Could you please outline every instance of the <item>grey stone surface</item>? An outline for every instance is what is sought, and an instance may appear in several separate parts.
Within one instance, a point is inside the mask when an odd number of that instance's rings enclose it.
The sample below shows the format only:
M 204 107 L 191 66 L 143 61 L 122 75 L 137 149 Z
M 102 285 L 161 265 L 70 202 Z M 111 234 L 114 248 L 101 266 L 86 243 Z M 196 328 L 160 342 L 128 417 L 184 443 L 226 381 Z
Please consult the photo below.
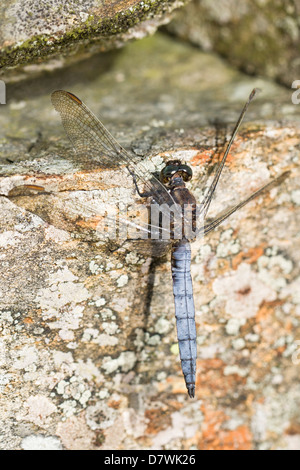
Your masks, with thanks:
M 129 0 L 123 0 L 115 2 L 110 0 L 70 0 L 62 2 L 55 0 L 4 0 L 0 7 L 0 68 L 18 66 L 35 63 L 42 64 L 50 58 L 55 58 L 68 63 L 71 55 L 76 62 L 79 58 L 87 57 L 96 52 L 119 48 L 131 39 L 139 39 L 147 35 L 154 33 L 159 25 L 167 23 L 173 10 L 185 4 L 186 0 L 147 0 L 143 1 Z
M 217 0 L 213 2 L 205 0 L 193 0 L 189 5 L 177 14 L 173 22 L 166 27 L 170 32 L 190 41 L 206 51 L 213 51 L 223 56 L 233 65 L 238 67 L 247 73 L 265 76 L 276 80 L 288 87 L 300 76 L 299 48 L 300 44 L 300 25 L 299 21 L 300 5 L 298 1 L 293 2 L 249 0 L 241 2 L 234 0 Z

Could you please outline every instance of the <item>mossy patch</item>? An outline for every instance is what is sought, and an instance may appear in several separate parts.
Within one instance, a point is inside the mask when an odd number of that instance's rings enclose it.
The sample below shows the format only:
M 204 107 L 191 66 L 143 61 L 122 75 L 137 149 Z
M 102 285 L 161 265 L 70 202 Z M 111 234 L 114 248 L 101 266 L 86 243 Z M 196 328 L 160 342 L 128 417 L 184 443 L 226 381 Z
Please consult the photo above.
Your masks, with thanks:
M 68 30 L 59 35 L 36 35 L 25 41 L 16 45 L 5 48 L 0 52 L 0 67 L 22 65 L 32 63 L 41 62 L 48 58 L 56 55 L 65 53 L 72 54 L 76 52 L 82 52 L 91 45 L 99 44 L 99 50 L 107 50 L 113 48 L 117 40 L 135 26 L 149 19 L 160 17 L 167 12 L 174 8 L 175 0 L 145 0 L 107 17 L 100 15 L 90 15 L 85 22 L 83 22 L 78 26 Z

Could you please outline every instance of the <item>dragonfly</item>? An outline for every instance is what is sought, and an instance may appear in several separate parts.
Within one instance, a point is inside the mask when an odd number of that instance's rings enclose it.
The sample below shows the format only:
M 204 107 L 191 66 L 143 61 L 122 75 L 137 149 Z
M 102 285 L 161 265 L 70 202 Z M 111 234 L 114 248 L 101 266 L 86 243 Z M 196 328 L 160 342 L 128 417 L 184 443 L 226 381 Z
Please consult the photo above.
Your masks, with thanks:
M 132 184 L 140 199 L 148 202 L 148 207 L 160 209 L 160 217 L 153 222 L 151 216 L 147 224 L 141 223 L 139 227 L 144 242 L 152 241 L 151 255 L 160 254 L 159 244 L 171 249 L 171 265 L 177 334 L 182 371 L 189 397 L 194 398 L 195 394 L 197 350 L 197 339 L 192 279 L 191 274 L 191 242 L 198 236 L 205 236 L 217 227 L 233 213 L 273 186 L 281 183 L 287 177 L 288 171 L 263 186 L 239 203 L 218 215 L 212 220 L 207 220 L 207 214 L 223 169 L 231 147 L 250 103 L 258 93 L 259 89 L 253 89 L 244 106 L 236 123 L 223 155 L 217 167 L 211 183 L 201 203 L 197 204 L 195 197 L 186 186 L 193 176 L 191 167 L 179 160 L 168 160 L 159 175 L 154 174 L 140 158 L 131 154 L 123 148 L 82 100 L 69 91 L 61 90 L 54 91 L 51 96 L 52 105 L 60 115 L 65 131 L 77 155 L 88 164 L 110 169 L 119 168 L 132 178 Z M 32 185 L 23 185 L 39 192 L 45 191 L 44 187 Z M 164 215 L 169 222 L 168 231 L 162 221 Z M 197 226 L 199 219 L 201 219 L 201 225 Z

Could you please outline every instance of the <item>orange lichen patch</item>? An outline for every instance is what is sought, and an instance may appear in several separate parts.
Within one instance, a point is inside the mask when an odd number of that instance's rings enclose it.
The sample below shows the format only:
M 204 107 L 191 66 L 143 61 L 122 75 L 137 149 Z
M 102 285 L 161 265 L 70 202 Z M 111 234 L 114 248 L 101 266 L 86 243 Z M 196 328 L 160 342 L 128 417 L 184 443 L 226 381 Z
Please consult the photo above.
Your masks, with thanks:
M 252 393 L 248 394 L 245 402 L 246 408 L 251 409 L 253 401 L 254 401 L 254 394 L 250 394 Z
M 197 361 L 196 395 L 199 399 L 212 396 L 220 398 L 230 394 L 233 389 L 234 391 L 239 384 L 244 384 L 246 379 L 236 374 L 232 374 L 224 376 L 224 367 L 227 365 L 220 359 L 208 359 Z
M 278 352 L 281 348 L 280 346 L 277 350 L 267 350 L 263 352 L 260 353 L 260 362 L 256 364 L 258 367 L 262 368 L 266 368 L 266 364 L 267 365 L 271 364 L 275 357 L 276 357 Z M 286 347 L 283 347 L 283 351 L 285 348 Z
M 293 435 L 300 434 L 300 423 L 296 422 L 291 422 L 289 426 L 285 431 L 285 433 L 289 435 Z
M 67 191 L 102 189 L 107 189 L 108 185 L 103 178 L 104 168 L 93 168 L 86 170 L 79 170 L 74 173 L 60 174 L 37 174 L 33 177 L 31 174 L 23 176 L 23 181 L 30 181 L 30 183 L 22 185 L 28 187 L 32 186 L 32 190 L 36 186 L 37 191 L 45 190 L 47 192 L 55 188 L 55 193 Z M 119 186 L 109 178 L 109 187 Z
M 259 246 L 248 249 L 247 251 L 238 253 L 232 260 L 232 266 L 235 271 L 241 263 L 244 262 L 251 264 L 255 262 L 262 256 L 264 252 L 265 244 L 260 244 Z
M 252 450 L 252 435 L 250 429 L 246 426 L 239 426 L 238 428 L 232 431 L 225 432 L 221 432 L 219 438 L 219 442 L 215 443 L 218 446 L 212 447 L 221 450 Z
M 242 425 L 233 430 L 226 430 L 221 428 L 229 418 L 223 411 L 208 409 L 204 406 L 201 407 L 204 416 L 204 420 L 202 428 L 202 437 L 198 445 L 200 450 L 251 450 L 252 446 L 252 435 L 250 430 L 247 425 Z
M 205 149 L 200 151 L 190 160 L 190 164 L 193 166 L 197 166 L 206 163 L 211 160 L 216 150 L 213 148 L 209 148 L 211 149 Z
M 33 319 L 30 317 L 25 317 L 23 320 L 24 323 L 26 324 L 30 324 L 34 323 Z
M 120 400 L 116 401 L 117 400 L 112 400 L 108 402 L 107 405 L 111 408 L 115 409 L 119 409 L 121 404 L 121 401 Z
M 288 332 L 292 332 L 292 331 L 294 328 L 293 322 L 289 319 L 288 318 L 285 322 L 284 326 L 284 330 Z
M 202 434 L 200 430 L 199 430 L 195 432 L 195 433 L 192 437 L 183 441 L 184 447 L 184 449 L 189 450 L 195 448 L 197 448 L 199 442 L 201 442 Z
M 178 375 L 179 376 L 169 376 L 164 382 L 160 382 L 158 385 L 159 392 L 161 393 L 165 391 L 170 391 L 170 385 L 173 394 L 183 394 L 187 393 L 186 387 L 185 384 L 183 377 Z
M 171 400 L 169 402 L 169 407 L 171 407 L 175 410 L 177 411 L 178 410 L 182 409 L 183 405 L 184 404 L 177 402 L 179 401 Z
M 231 269 L 230 260 L 223 258 L 217 258 L 216 262 L 217 266 L 216 269 L 218 273 L 218 276 L 221 276 L 228 272 Z
M 274 313 L 274 311 L 275 307 L 280 305 L 284 304 L 284 301 L 282 300 L 274 300 L 276 301 L 264 302 L 263 302 L 261 306 L 256 315 L 256 319 L 257 323 L 259 323 L 264 320 L 269 316 Z
M 245 150 L 241 145 L 242 145 L 242 143 L 246 142 L 255 138 L 256 140 L 258 132 L 256 131 L 247 131 L 242 134 L 239 134 L 235 139 L 232 145 L 229 153 L 226 160 L 226 164 L 230 164 L 232 168 L 239 162 L 239 165 L 245 158 L 248 154 L 249 150 Z M 226 146 L 224 149 L 225 150 Z
M 77 221 L 76 220 L 76 225 L 85 229 L 96 230 L 99 224 L 103 219 L 103 217 L 101 216 L 95 217 L 97 216 L 93 217 L 92 217 L 87 220 L 81 219 Z
M 171 424 L 170 409 L 166 407 L 167 408 L 149 409 L 145 411 L 145 416 L 149 421 L 149 423 L 146 430 L 146 434 L 156 435 L 158 432 L 163 430 L 170 426 Z
M 202 427 L 203 432 L 202 437 L 208 439 L 217 431 L 219 431 L 222 425 L 228 420 L 229 420 L 229 416 L 225 414 L 223 410 L 217 410 L 211 407 L 207 407 L 203 404 L 201 407 L 202 414 L 203 412 L 204 419 Z
M 231 166 L 232 167 L 237 162 L 239 154 L 244 153 L 244 152 L 238 151 L 240 146 L 241 142 L 243 139 L 239 138 L 234 141 L 232 145 L 229 153 L 226 159 L 226 164 Z

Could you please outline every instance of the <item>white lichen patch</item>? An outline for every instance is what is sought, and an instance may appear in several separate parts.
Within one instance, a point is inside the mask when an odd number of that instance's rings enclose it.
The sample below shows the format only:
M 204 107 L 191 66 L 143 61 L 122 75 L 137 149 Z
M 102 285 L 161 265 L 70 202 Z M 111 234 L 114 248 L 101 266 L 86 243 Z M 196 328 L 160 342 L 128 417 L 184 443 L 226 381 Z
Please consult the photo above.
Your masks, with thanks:
M 93 274 L 97 274 L 103 272 L 104 268 L 98 264 L 97 264 L 95 260 L 91 260 L 89 264 L 89 268 L 92 273 Z
M 207 276 L 206 269 L 207 263 L 210 267 L 214 263 L 216 258 L 212 251 L 212 247 L 208 244 L 204 244 L 202 240 L 194 243 L 193 248 L 197 253 L 195 260 L 191 267 L 191 271 L 194 281 L 204 282 Z
M 101 316 L 102 320 L 106 320 L 108 319 L 115 320 L 116 318 L 113 311 L 112 310 L 108 308 L 103 308 L 105 309 L 101 309 Z
M 240 350 L 244 348 L 246 344 L 244 339 L 242 338 L 238 338 L 232 341 L 232 345 L 235 350 Z
M 101 429 L 106 429 L 113 425 L 115 421 L 119 414 L 119 411 L 107 406 L 104 402 L 98 402 L 97 404 L 90 406 L 86 410 L 86 421 L 88 425 L 92 430 Z
M 257 312 L 262 301 L 272 301 L 276 299 L 276 292 L 270 287 L 263 283 L 255 272 L 251 270 L 250 264 L 241 263 L 237 270 L 225 277 L 216 279 L 213 284 L 213 291 L 218 295 L 225 299 L 225 307 L 226 313 L 235 318 L 250 318 L 256 315 Z
M 253 343 L 258 342 L 260 340 L 260 336 L 258 334 L 254 333 L 249 333 L 245 335 L 245 340 Z
M 122 416 L 124 427 L 126 430 L 128 435 L 136 439 L 143 436 L 145 433 L 147 426 L 144 418 L 142 415 L 132 408 L 128 408 L 123 411 Z
M 0 393 L 2 393 L 4 392 L 7 385 L 11 382 L 13 378 L 12 374 L 2 373 L 0 373 Z
M 105 298 L 101 297 L 101 298 L 95 300 L 94 303 L 95 301 L 95 306 L 98 307 L 104 306 L 106 303 L 106 302 Z
M 292 271 L 293 267 L 292 261 L 277 253 L 276 247 L 270 248 L 266 252 L 267 256 L 262 256 L 258 259 L 257 263 L 259 271 L 259 278 L 266 284 L 278 291 L 287 285 L 286 276 Z
M 128 275 L 126 274 L 124 274 L 120 276 L 117 280 L 117 285 L 118 287 L 122 287 L 126 285 L 128 282 Z
M 148 337 L 146 342 L 148 342 L 146 343 L 152 346 L 155 346 L 159 344 L 161 341 L 160 335 L 156 334 L 157 335 L 152 335 Z
M 36 369 L 36 364 L 38 360 L 38 356 L 37 349 L 33 346 L 27 345 L 22 348 L 18 350 L 18 349 L 11 351 L 11 355 L 13 359 L 13 362 L 12 367 L 15 369 L 19 369 L 19 370 L 23 369 L 26 371 L 31 371 Z
M 49 225 L 45 227 L 45 239 L 53 241 L 57 243 L 61 243 L 70 240 L 71 238 L 70 234 L 67 231 L 63 230 L 57 228 L 52 225 Z
M 197 252 L 197 254 L 195 258 L 195 262 L 198 264 L 202 263 L 202 262 L 206 261 L 206 259 L 210 257 L 212 253 L 212 249 L 210 245 L 208 244 L 204 244 L 202 239 L 199 241 L 193 244 L 193 248 L 195 248 Z
M 171 420 L 172 424 L 167 428 L 163 430 L 158 432 L 152 439 L 152 449 L 164 449 L 174 440 L 180 439 L 180 441 L 194 437 L 199 425 L 203 421 L 203 416 L 200 410 L 198 405 L 193 403 L 188 406 L 180 412 L 176 411 L 171 414 Z
M 84 381 L 83 377 L 76 375 L 72 375 L 70 379 L 66 380 L 62 380 L 57 383 L 56 390 L 57 394 L 61 395 L 66 401 L 71 402 L 79 403 L 83 409 L 87 406 L 87 403 L 91 396 L 91 391 L 87 387 Z M 71 407 L 75 409 L 77 405 Z
M 83 379 L 90 381 L 95 380 L 100 381 L 103 377 L 98 368 L 92 361 L 91 359 L 87 359 L 87 361 L 84 361 L 80 359 L 75 363 L 75 373 Z
M 70 417 L 76 413 L 77 409 L 77 404 L 76 400 L 64 400 L 59 406 L 59 407 L 62 411 L 64 415 L 64 419 Z
M 226 333 L 229 335 L 233 335 L 233 336 L 238 334 L 241 326 L 245 324 L 246 320 L 243 318 L 230 318 L 227 323 L 225 327 Z
M 109 260 L 106 264 L 105 269 L 106 272 L 108 272 L 116 268 L 116 267 L 115 263 L 114 263 L 110 261 Z
M 218 245 L 216 253 L 218 257 L 226 257 L 230 255 L 231 254 L 237 254 L 240 250 L 240 244 L 239 240 L 235 239 L 232 238 L 233 230 L 229 229 L 224 231 L 221 235 L 220 239 L 220 243 Z
M 137 351 L 141 351 L 144 346 L 145 339 L 145 335 L 144 331 L 140 328 L 136 328 L 134 331 L 135 335 L 135 339 L 133 343 L 137 350 Z
M 221 242 L 218 246 L 216 251 L 217 257 L 221 258 L 223 257 L 224 258 L 232 254 L 237 254 L 240 250 L 240 245 L 239 241 L 235 240 L 231 240 L 225 243 Z
M 246 377 L 248 374 L 248 369 L 243 369 L 236 365 L 229 365 L 225 367 L 223 372 L 225 376 L 236 374 L 242 377 Z
M 300 205 L 300 190 L 294 190 L 293 192 L 292 190 L 291 197 L 292 201 L 297 205 Z
M 39 426 L 41 425 L 45 425 L 49 416 L 53 413 L 57 413 L 57 408 L 46 396 L 40 395 L 30 396 L 25 402 L 24 407 L 16 417 L 17 420 L 22 421 L 26 421 L 31 422 Z
M 99 335 L 99 331 L 97 329 L 93 328 L 86 328 L 83 333 L 81 340 L 81 341 L 86 342 L 92 342 L 97 344 L 98 343 L 97 339 Z
M 75 368 L 75 365 L 73 356 L 71 352 L 67 352 L 67 353 L 60 351 L 54 350 L 52 353 L 55 369 L 58 369 L 60 372 L 68 374 L 72 374 Z
M 89 264 L 89 268 L 92 273 L 93 274 L 97 274 L 95 275 L 105 272 L 110 272 L 112 271 L 115 275 L 115 269 L 119 269 L 123 267 L 122 263 L 118 263 L 116 264 L 111 261 L 103 262 L 103 259 L 99 256 L 95 256 L 95 258 L 91 260 Z
M 48 283 L 49 287 L 40 289 L 37 294 L 36 301 L 42 310 L 44 320 L 48 320 L 55 317 L 57 321 L 47 322 L 51 329 L 73 330 L 79 328 L 80 323 L 83 313 L 84 305 L 77 305 L 89 299 L 89 292 L 82 283 L 78 282 L 76 277 L 66 266 L 53 273 L 49 274 Z M 65 331 L 62 335 L 66 335 Z
M 258 402 L 254 403 L 254 412 L 252 415 L 252 432 L 255 440 L 261 442 L 269 438 L 273 441 L 274 435 L 283 436 L 288 426 L 290 421 L 294 422 L 294 418 L 297 414 L 299 407 L 299 386 L 290 386 L 284 394 L 275 394 L 272 386 L 265 386 L 263 389 L 263 399 Z M 272 442 L 269 446 L 272 447 Z
M 5 231 L 7 232 L 2 232 L 0 235 L 0 246 L 1 248 L 5 248 L 11 246 L 15 246 L 22 241 L 21 236 L 22 235 L 15 231 Z
M 155 327 L 155 331 L 161 334 L 166 334 L 170 330 L 171 326 L 170 322 L 164 318 L 161 318 L 156 322 Z
M 21 446 L 22 450 L 62 450 L 62 445 L 60 441 L 57 437 L 52 436 L 34 435 L 29 435 L 22 439 Z
M 127 372 L 133 368 L 135 364 L 137 359 L 135 353 L 131 351 L 126 351 L 121 353 L 119 357 L 115 359 L 113 359 L 109 356 L 103 359 L 102 367 L 108 375 L 113 372 L 115 372 L 119 367 L 122 371 L 123 372 Z
M 113 322 L 103 322 L 101 326 L 102 326 L 103 330 L 109 335 L 113 335 L 119 332 L 119 328 L 117 324 Z
M 71 306 L 66 307 L 65 311 L 59 312 L 57 316 L 59 320 L 53 321 L 47 321 L 48 326 L 52 329 L 57 329 L 61 330 L 59 333 L 62 339 L 66 339 L 73 340 L 73 334 L 68 331 L 71 330 L 77 330 L 80 326 L 81 319 L 83 316 L 84 306 Z
M 134 264 L 138 264 L 142 262 L 143 262 L 136 252 L 132 251 L 134 252 L 130 252 L 127 256 L 126 254 L 126 263 L 136 265 Z
M 121 313 L 127 310 L 130 305 L 130 304 L 129 300 L 125 297 L 116 296 L 111 302 L 111 306 L 116 312 Z M 103 310 L 102 310 L 101 315 L 102 317 L 102 314 Z M 104 317 L 103 318 L 104 320 Z
M 220 240 L 222 242 L 226 241 L 230 241 L 232 238 L 233 233 L 233 229 L 229 228 L 230 229 L 225 230 L 221 233 Z
M 115 346 L 118 342 L 118 338 L 114 336 L 118 330 L 118 326 L 114 323 L 105 323 L 104 321 L 105 325 L 109 325 L 106 333 L 100 333 L 99 330 L 92 328 L 86 328 L 83 333 L 82 340 L 84 342 L 89 342 L 103 347 L 106 346 Z
M 214 343 L 216 344 L 211 344 L 207 346 L 202 346 L 199 349 L 198 357 L 200 357 L 202 359 L 208 359 L 217 357 L 217 356 L 225 351 L 225 347 L 219 343 Z
M 64 341 L 70 341 L 74 340 L 75 336 L 73 331 L 66 329 L 62 329 L 59 332 L 59 334 L 60 338 Z M 52 328 L 56 328 L 57 326 L 56 322 L 52 322 L 51 325 Z
M 0 312 L 0 324 L 1 326 L 5 326 L 5 323 L 13 323 L 14 319 L 11 314 L 11 311 L 4 311 Z
M 300 302 L 300 276 L 294 280 L 294 281 L 287 285 L 283 288 L 280 294 L 280 298 L 284 299 L 289 296 L 290 296 L 293 303 L 297 306 L 296 308 L 296 312 L 299 316 L 300 314 L 299 306 Z

